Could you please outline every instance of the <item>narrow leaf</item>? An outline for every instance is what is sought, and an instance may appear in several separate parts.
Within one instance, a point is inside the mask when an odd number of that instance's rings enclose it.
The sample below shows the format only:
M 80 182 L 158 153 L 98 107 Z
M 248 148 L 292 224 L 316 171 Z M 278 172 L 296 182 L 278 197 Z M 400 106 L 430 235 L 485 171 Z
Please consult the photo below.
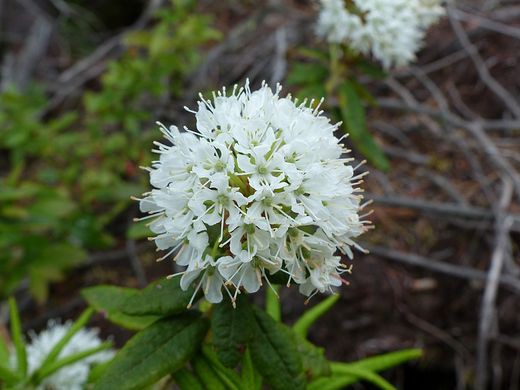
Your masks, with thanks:
M 121 307 L 129 297 L 138 294 L 138 290 L 134 289 L 112 286 L 106 286 L 102 285 L 83 289 L 81 292 L 82 297 L 96 310 L 103 313 L 110 321 L 125 328 L 132 330 L 142 330 L 160 318 L 157 316 L 133 316 L 125 314 L 121 311 Z
M 197 378 L 190 371 L 183 367 L 182 369 L 175 371 L 172 375 L 175 382 L 181 390 L 204 390 L 203 386 Z
M 63 349 L 80 329 L 84 327 L 94 312 L 94 309 L 88 307 L 73 324 L 62 338 L 56 343 L 42 363 L 40 367 L 40 371 L 45 371 L 50 365 L 56 361 L 59 355 Z
M 274 319 L 278 322 L 282 321 L 281 320 L 281 310 L 280 299 L 278 293 L 280 289 L 279 286 L 275 286 L 266 288 L 266 312 Z
M 157 321 L 131 338 L 123 348 L 116 356 L 94 388 L 96 390 L 116 390 L 141 389 L 148 385 L 153 384 L 164 376 L 183 367 L 199 348 L 208 328 L 207 322 L 194 313 L 190 312 L 174 318 L 168 318 Z
M 268 383 L 273 390 L 289 390 L 304 389 L 306 384 L 301 361 L 297 351 L 292 332 L 287 327 L 280 323 L 278 323 L 260 308 L 253 306 L 256 323 L 254 328 L 255 334 L 250 344 L 251 352 L 251 356 L 256 368 Z
M 121 307 L 122 313 L 134 316 L 153 315 L 164 316 L 176 314 L 186 310 L 194 291 L 191 287 L 187 291 L 183 291 L 180 286 L 180 282 L 181 276 L 179 275 L 170 279 L 162 279 L 151 284 L 143 290 L 135 294 L 128 297 Z
M 27 373 L 27 359 L 25 343 L 24 344 L 19 312 L 14 298 L 10 297 L 8 301 L 9 305 L 10 317 L 10 325 L 11 335 L 15 348 L 16 357 L 17 363 L 17 370 L 20 376 L 24 377 Z
M 255 322 L 250 303 L 245 295 L 241 294 L 237 298 L 235 309 L 230 300 L 225 298 L 221 303 L 213 306 L 213 311 L 211 321 L 211 327 L 213 335 L 212 341 L 215 347 L 219 359 L 226 367 L 233 368 L 237 366 L 241 359 L 241 355 L 245 350 L 246 346 L 252 335 L 252 329 Z
M 351 367 L 360 368 L 372 371 L 382 371 L 401 364 L 410 360 L 417 359 L 422 356 L 422 350 L 418 349 L 406 349 L 400 351 L 392 352 L 372 357 L 349 363 L 339 362 L 333 362 L 332 365 L 335 369 L 346 366 Z
M 381 148 L 368 131 L 366 124 L 365 111 L 360 98 L 353 83 L 347 80 L 340 86 L 339 95 L 340 112 L 349 134 L 352 142 L 357 149 L 377 168 L 386 171 L 390 168 L 389 163 Z
M 222 381 L 224 383 L 231 389 L 238 390 L 240 386 L 240 378 L 237 373 L 233 370 L 224 366 L 220 361 L 217 356 L 207 345 L 202 345 L 202 351 L 204 356 Z
M 244 354 L 244 355 L 241 367 L 242 376 L 241 377 L 242 388 L 249 390 L 257 390 L 261 389 L 261 383 L 262 379 L 260 375 L 256 371 L 253 364 L 249 347 Z
M 20 379 L 19 375 L 7 368 L 2 365 L 0 365 L 0 385 L 3 381 L 4 382 L 9 385 L 17 383 Z
M 35 372 L 34 376 L 36 384 L 38 384 L 45 378 L 53 374 L 57 371 L 64 367 L 75 363 L 88 357 L 96 354 L 104 350 L 108 349 L 112 347 L 112 342 L 105 342 L 98 346 L 67 356 L 64 358 L 54 361 L 54 362 L 42 367 Z
M 369 370 L 353 366 L 347 367 L 346 366 L 340 367 L 332 365 L 331 368 L 334 375 L 342 374 L 346 374 L 348 376 L 353 376 L 371 383 L 376 386 L 384 390 L 395 390 L 395 387 L 392 385 L 379 375 Z
M 340 296 L 339 294 L 335 294 L 330 296 L 313 307 L 305 312 L 295 323 L 292 328 L 295 333 L 303 337 L 307 337 L 308 331 L 311 326 L 315 322 L 329 310 L 332 308 L 335 303 L 339 300 Z
M 209 363 L 203 356 L 199 355 L 194 358 L 191 362 L 194 370 L 198 377 L 202 382 L 205 389 L 218 390 L 227 390 L 225 385 L 214 370 Z

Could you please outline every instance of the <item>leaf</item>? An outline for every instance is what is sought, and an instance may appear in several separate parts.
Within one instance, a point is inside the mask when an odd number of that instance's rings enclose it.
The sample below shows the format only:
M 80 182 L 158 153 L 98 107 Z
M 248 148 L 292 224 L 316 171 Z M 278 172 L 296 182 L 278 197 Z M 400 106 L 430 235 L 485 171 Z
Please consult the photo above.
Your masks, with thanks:
M 347 80 L 340 86 L 339 93 L 339 101 L 341 117 L 344 121 L 353 144 L 371 163 L 379 169 L 386 171 L 390 168 L 389 163 L 381 148 L 367 130 L 366 125 L 365 110 L 356 89 L 351 81 Z
M 136 240 L 146 238 L 152 236 L 152 233 L 149 227 L 149 221 L 145 220 L 140 222 L 135 223 L 130 226 L 126 233 L 126 237 L 129 239 L 133 239 Z
M 18 309 L 14 298 L 10 297 L 8 301 L 9 306 L 10 322 L 10 327 L 11 335 L 15 348 L 16 357 L 17 365 L 17 372 L 21 377 L 25 377 L 27 373 L 27 360 L 26 347 L 23 339 L 23 335 L 22 331 L 20 318 Z
M 191 363 L 195 372 L 197 376 L 202 382 L 205 389 L 218 390 L 227 390 L 225 385 L 214 370 L 206 359 L 203 356 L 199 355 L 193 359 Z
M 328 71 L 327 67 L 321 64 L 315 63 L 295 63 L 289 73 L 286 79 L 286 83 L 289 85 L 300 85 L 304 86 L 313 84 L 317 84 L 325 81 L 328 75 Z
M 274 319 L 278 322 L 282 321 L 281 320 L 281 311 L 280 298 L 278 294 L 279 290 L 279 286 L 270 286 L 266 290 L 266 302 L 265 304 L 266 308 L 266 312 Z
M 232 369 L 226 367 L 222 364 L 213 350 L 207 345 L 202 345 L 202 351 L 204 356 L 208 362 L 209 362 L 213 369 L 222 381 L 227 387 L 233 390 L 238 390 L 240 386 L 240 378 L 236 372 Z
M 242 353 L 245 351 L 246 346 L 252 335 L 252 331 L 255 321 L 251 307 L 247 297 L 242 295 L 238 296 L 235 309 L 229 299 L 225 299 L 220 303 L 213 306 L 213 311 L 211 321 L 211 327 L 213 335 L 213 342 L 219 359 L 226 367 L 233 368 L 240 362 Z
M 196 313 L 190 312 L 177 317 L 159 320 L 147 328 L 133 336 L 119 352 L 95 386 L 93 390 L 116 389 L 120 390 L 139 389 L 154 383 L 166 375 L 183 367 L 199 348 L 208 328 L 207 321 L 199 317 Z
M 372 357 L 349 363 L 341 362 L 331 362 L 331 370 L 334 374 L 330 377 L 320 378 L 309 384 L 308 390 L 331 390 L 342 389 L 347 386 L 358 382 L 362 379 L 371 380 L 366 378 L 366 372 L 372 373 L 385 370 L 405 362 L 409 360 L 418 358 L 422 355 L 422 351 L 418 349 L 405 349 L 407 350 L 398 351 Z M 360 376 L 360 371 L 355 370 L 363 370 Z M 363 378 L 363 371 L 365 375 Z
M 139 292 L 135 289 L 104 285 L 85 288 L 81 292 L 82 297 L 96 310 L 103 313 L 110 321 L 125 328 L 132 330 L 142 330 L 160 318 L 159 316 L 133 316 L 125 314 L 121 311 L 121 308 L 128 298 Z
M 185 368 L 181 368 L 180 370 L 175 371 L 172 375 L 176 384 L 178 385 L 181 390 L 204 390 L 203 386 L 197 378 L 190 371 Z
M 194 289 L 190 287 L 187 291 L 183 291 L 180 285 L 181 274 L 170 279 L 161 279 L 151 284 L 147 287 L 139 292 L 128 297 L 121 306 L 121 311 L 125 314 L 134 316 L 151 315 L 156 315 L 163 316 L 177 314 L 186 310 L 191 298 L 194 293 Z
M 39 376 L 40 373 L 46 371 L 47 368 L 55 362 L 61 352 L 78 331 L 80 331 L 86 324 L 94 312 L 93 308 L 87 308 L 73 324 L 68 330 L 65 334 L 53 347 L 47 355 L 41 364 L 35 376 Z
M 253 306 L 253 310 L 256 322 L 254 329 L 255 334 L 250 344 L 252 360 L 260 373 L 273 390 L 289 390 L 304 389 L 306 384 L 301 360 L 298 354 L 293 336 L 289 328 L 280 323 L 278 323 L 260 308 Z
M 358 368 L 350 368 L 345 370 L 343 374 L 339 374 L 335 373 L 332 377 L 321 378 L 309 384 L 307 390 L 339 390 L 362 380 L 366 381 L 384 390 L 395 390 L 395 387 L 379 375 L 371 371 Z
M 372 371 L 380 371 L 388 369 L 401 364 L 410 360 L 417 359 L 422 356 L 422 349 L 404 349 L 404 350 L 392 352 L 367 358 L 357 361 L 349 363 L 337 362 L 332 363 L 333 367 L 347 366 L 365 369 Z
M 262 386 L 261 385 L 262 379 L 260 375 L 256 371 L 253 364 L 249 347 L 244 354 L 244 355 L 241 367 L 241 371 L 242 375 L 241 379 L 242 387 L 248 390 L 260 390 Z
M 298 352 L 301 357 L 304 372 L 308 382 L 314 379 L 325 376 L 329 376 L 331 373 L 330 365 L 324 354 L 324 349 L 316 346 L 304 338 L 296 334 L 296 343 Z
M 395 387 L 389 383 L 383 378 L 379 375 L 369 370 L 353 366 L 348 366 L 336 367 L 332 366 L 332 371 L 334 375 L 342 374 L 346 374 L 348 376 L 353 376 L 363 380 L 367 381 L 384 390 L 395 390 Z
M 340 296 L 339 294 L 335 294 L 330 296 L 313 307 L 305 312 L 295 323 L 292 327 L 293 331 L 304 338 L 307 337 L 308 331 L 311 325 L 315 322 L 329 310 L 330 310 L 335 303 L 339 300 Z

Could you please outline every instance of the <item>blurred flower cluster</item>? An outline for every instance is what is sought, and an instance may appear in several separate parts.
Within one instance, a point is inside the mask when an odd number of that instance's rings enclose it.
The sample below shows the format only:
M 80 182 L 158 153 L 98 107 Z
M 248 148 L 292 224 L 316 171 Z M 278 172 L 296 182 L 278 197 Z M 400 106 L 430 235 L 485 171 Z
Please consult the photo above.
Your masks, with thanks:
M 221 302 L 223 286 L 234 302 L 241 288 L 250 293 L 257 291 L 269 274 L 286 273 L 287 284 L 294 282 L 300 285 L 300 292 L 308 296 L 318 291 L 323 292 L 343 283 L 341 274 L 350 270 L 335 253 L 337 248 L 352 258 L 351 246 L 356 246 L 352 239 L 365 232 L 368 222 L 359 217 L 362 198 L 357 187 L 362 175 L 356 175 L 344 155 L 346 151 L 333 134 L 337 127 L 316 108 L 311 108 L 315 102 L 298 104 L 289 97 L 280 98 L 280 86 L 273 92 L 266 84 L 252 93 L 247 83 L 243 88 L 235 87 L 230 95 L 225 89 L 214 95 L 212 101 L 201 99 L 195 112 L 196 132 L 186 128 L 181 133 L 176 126 L 161 129 L 171 145 L 157 144 L 160 157 L 150 169 L 151 184 L 156 187 L 141 200 L 141 211 L 151 214 L 144 218 L 156 218 L 150 225 L 158 249 L 169 250 L 162 260 L 175 253 L 176 264 L 188 267 L 182 272 L 181 287 L 185 289 L 197 280 L 197 292 L 201 287 L 209 302 Z
M 415 59 L 415 54 L 421 46 L 427 29 L 443 15 L 444 11 L 440 0 L 354 0 L 345 2 L 344 0 L 321 0 L 322 6 L 316 29 L 317 35 L 331 43 L 345 43 L 352 49 L 366 55 L 371 54 L 387 68 L 406 65 Z

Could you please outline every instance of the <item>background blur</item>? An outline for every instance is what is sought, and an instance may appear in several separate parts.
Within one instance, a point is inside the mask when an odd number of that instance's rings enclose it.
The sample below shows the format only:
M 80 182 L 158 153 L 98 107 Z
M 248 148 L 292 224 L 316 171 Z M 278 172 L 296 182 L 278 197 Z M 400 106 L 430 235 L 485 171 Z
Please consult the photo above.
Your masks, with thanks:
M 145 224 L 131 222 L 139 214 L 136 202 L 129 199 L 148 190 L 147 174 L 138 167 L 150 165 L 152 142 L 161 138 L 154 121 L 194 127 L 183 106 L 194 107 L 198 94 L 251 78 L 252 84 L 282 82 L 285 92 L 299 92 L 294 82 L 294 64 L 302 61 L 300 48 L 322 46 L 313 33 L 318 9 L 313 1 L 183 0 L 0 0 L 0 303 L 11 293 L 19 299 L 26 329 L 41 329 L 50 318 L 73 318 L 85 305 L 78 290 L 97 283 L 140 287 L 171 272 L 172 263 L 156 263 L 154 245 L 148 244 Z M 464 389 L 488 376 L 493 389 L 520 389 L 520 5 L 518 1 L 476 0 L 451 3 L 446 17 L 429 31 L 427 43 L 414 66 L 396 69 L 383 79 L 359 79 L 375 98 L 367 109 L 368 128 L 391 162 L 386 173 L 368 164 L 361 169 L 371 171 L 365 181 L 366 199 L 373 199 L 375 229 L 362 237 L 361 242 L 372 254 L 357 253 L 349 286 L 342 288 L 339 304 L 312 329 L 311 340 L 326 348 L 329 358 L 349 360 L 416 345 L 425 348 L 425 359 L 387 373 L 403 389 Z M 283 318 L 290 323 L 305 307 L 296 289 L 282 290 Z M 121 344 L 130 336 L 97 316 L 95 324 Z M 0 331 L 7 318 L 4 306 L 0 311 Z M 358 162 L 363 158 L 353 149 Z

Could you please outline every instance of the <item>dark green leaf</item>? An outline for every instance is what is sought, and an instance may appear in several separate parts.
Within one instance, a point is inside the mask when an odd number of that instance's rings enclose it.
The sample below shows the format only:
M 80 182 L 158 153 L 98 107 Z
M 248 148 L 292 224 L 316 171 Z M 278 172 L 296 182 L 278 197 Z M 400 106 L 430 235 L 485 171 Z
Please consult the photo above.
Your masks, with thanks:
M 249 347 L 244 354 L 244 355 L 241 367 L 241 371 L 242 377 L 241 376 L 242 387 L 248 390 L 257 390 L 261 389 L 261 385 L 262 379 L 258 372 L 257 373 L 255 369 L 252 360 L 251 355 Z
M 95 386 L 94 390 L 113 390 L 141 389 L 146 386 L 154 383 L 166 375 L 183 367 L 199 348 L 208 328 L 207 322 L 194 313 L 187 313 L 175 318 L 169 318 L 158 321 L 132 337 L 114 359 Z
M 180 282 L 181 276 L 179 275 L 170 279 L 162 279 L 155 282 L 136 294 L 129 296 L 123 304 L 121 308 L 122 312 L 128 315 L 138 316 L 147 315 L 154 315 L 165 316 L 179 313 L 186 310 L 189 302 L 194 293 L 193 287 L 183 292 L 180 286 Z
M 208 362 L 202 355 L 198 355 L 193 359 L 191 363 L 195 372 L 204 385 L 204 389 L 219 390 L 227 390 L 226 386 L 221 380 L 215 371 Z
M 330 375 L 331 371 L 330 365 L 324 354 L 324 349 L 317 347 L 301 336 L 296 335 L 296 343 L 298 352 L 301 356 L 303 368 L 307 379 L 309 382 L 314 379 L 324 376 Z
M 9 303 L 10 325 L 11 336 L 15 347 L 16 358 L 17 364 L 17 371 L 20 376 L 24 378 L 27 373 L 27 362 L 26 347 L 24 342 L 20 318 L 18 309 L 16 303 L 15 299 L 11 297 L 8 301 Z
M 366 125 L 365 111 L 360 98 L 352 82 L 347 79 L 340 87 L 339 94 L 340 112 L 345 124 L 353 144 L 368 160 L 371 163 L 379 169 L 386 171 L 390 168 L 389 163 L 381 148 L 367 130 Z
M 121 307 L 129 297 L 136 295 L 139 291 L 135 289 L 112 286 L 101 286 L 90 287 L 82 290 L 81 295 L 93 308 L 102 313 L 112 322 L 125 328 L 133 330 L 140 330 L 145 328 L 160 318 L 159 316 L 133 316 L 125 314 L 121 311 Z
M 175 381 L 175 383 L 179 386 L 181 390 L 205 390 L 200 382 L 190 371 L 183 367 L 182 369 L 175 371 L 172 375 Z
M 242 353 L 245 351 L 246 346 L 252 335 L 252 329 L 255 322 L 252 310 L 247 297 L 242 294 L 238 296 L 235 309 L 229 299 L 225 299 L 220 303 L 213 306 L 213 310 L 211 322 L 211 327 L 213 335 L 213 342 L 220 360 L 226 367 L 235 368 L 240 361 Z
M 277 322 L 261 309 L 253 305 L 253 309 L 256 322 L 254 329 L 255 333 L 250 345 L 252 359 L 257 369 L 273 390 L 291 390 L 304 389 L 306 383 L 301 360 L 297 350 L 292 332 L 287 327 L 282 324 Z

